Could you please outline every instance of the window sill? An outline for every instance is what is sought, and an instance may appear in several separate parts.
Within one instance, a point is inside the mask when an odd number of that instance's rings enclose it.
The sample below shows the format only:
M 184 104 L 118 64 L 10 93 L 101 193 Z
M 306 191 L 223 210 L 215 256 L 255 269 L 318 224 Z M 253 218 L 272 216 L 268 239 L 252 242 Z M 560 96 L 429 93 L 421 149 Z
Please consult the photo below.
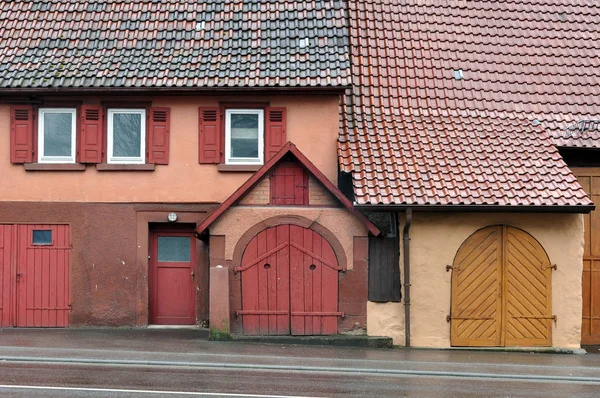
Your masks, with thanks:
M 103 163 L 95 165 L 98 171 L 155 171 L 155 164 L 110 164 Z
M 263 165 L 245 165 L 223 164 L 218 164 L 217 166 L 217 170 L 223 172 L 254 172 L 259 170 L 262 166 Z
M 76 163 L 72 164 L 61 164 L 39 163 L 25 163 L 24 167 L 26 171 L 85 171 L 87 165 L 81 164 Z

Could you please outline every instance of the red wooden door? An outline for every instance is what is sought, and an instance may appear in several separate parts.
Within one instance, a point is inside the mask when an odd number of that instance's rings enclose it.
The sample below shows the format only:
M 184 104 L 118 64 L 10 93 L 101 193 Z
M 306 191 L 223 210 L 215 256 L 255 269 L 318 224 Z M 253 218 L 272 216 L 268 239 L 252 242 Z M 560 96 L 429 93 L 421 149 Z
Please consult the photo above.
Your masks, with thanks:
M 69 274 L 70 234 L 68 225 L 17 225 L 17 272 L 16 276 L 17 294 L 17 327 L 64 327 L 68 325 L 69 305 Z
M 196 323 L 196 284 L 195 280 L 196 274 L 196 259 L 195 238 L 191 232 L 154 232 L 151 236 L 150 252 L 150 278 L 149 291 L 150 323 L 164 325 L 192 325 Z
M 0 225 L 0 327 L 15 326 L 11 316 L 12 312 L 11 308 L 14 302 L 14 294 L 15 284 L 14 277 L 15 271 L 12 267 L 12 260 L 13 229 L 13 225 Z
M 36 224 L 34 225 L 0 225 L 0 326 L 7 327 L 13 326 L 24 327 L 68 327 L 70 306 L 69 301 L 69 257 L 71 248 L 69 225 L 54 225 Z
M 244 335 L 279 335 L 283 334 L 306 335 L 337 334 L 337 319 L 344 314 L 338 311 L 338 273 L 341 269 L 331 246 L 322 236 L 312 230 L 292 225 L 282 225 L 264 230 L 255 236 L 247 246 L 242 259 L 242 265 L 235 270 L 241 272 L 242 286 L 242 310 L 237 313 L 242 316 Z

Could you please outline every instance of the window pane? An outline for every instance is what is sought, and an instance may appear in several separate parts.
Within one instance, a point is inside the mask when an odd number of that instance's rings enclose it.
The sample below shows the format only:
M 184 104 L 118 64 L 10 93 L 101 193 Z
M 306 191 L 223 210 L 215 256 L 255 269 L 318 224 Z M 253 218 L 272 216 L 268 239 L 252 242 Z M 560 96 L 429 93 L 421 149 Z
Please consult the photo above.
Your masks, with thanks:
M 259 115 L 255 114 L 231 114 L 231 158 L 258 158 L 259 124 Z
M 51 245 L 52 243 L 52 230 L 33 230 L 33 244 L 36 245 Z
M 44 149 L 43 156 L 72 156 L 71 150 L 72 136 L 72 113 L 44 113 Z
M 190 262 L 190 237 L 158 237 L 158 262 Z
M 113 156 L 118 157 L 141 157 L 141 114 L 113 113 Z

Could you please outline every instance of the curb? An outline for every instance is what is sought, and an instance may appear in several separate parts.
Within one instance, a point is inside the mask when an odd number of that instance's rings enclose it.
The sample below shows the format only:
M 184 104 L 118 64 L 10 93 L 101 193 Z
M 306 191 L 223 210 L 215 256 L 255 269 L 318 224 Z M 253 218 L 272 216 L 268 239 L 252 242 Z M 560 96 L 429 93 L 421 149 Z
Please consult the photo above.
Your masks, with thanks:
M 271 344 L 302 345 L 330 346 L 337 347 L 381 348 L 394 348 L 393 339 L 389 337 L 366 336 L 362 335 L 358 336 L 348 335 L 314 336 L 244 336 L 232 335 L 224 340 L 228 341 L 248 343 Z

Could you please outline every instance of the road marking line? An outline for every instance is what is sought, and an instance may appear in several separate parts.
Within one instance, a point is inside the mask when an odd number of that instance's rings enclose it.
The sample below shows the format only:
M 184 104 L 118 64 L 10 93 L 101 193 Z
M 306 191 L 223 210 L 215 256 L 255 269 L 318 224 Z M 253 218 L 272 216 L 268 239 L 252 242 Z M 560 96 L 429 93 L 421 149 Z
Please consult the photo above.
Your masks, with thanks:
M 236 397 L 249 398 L 320 398 L 318 397 L 275 395 L 264 395 L 233 393 L 197 392 L 181 391 L 169 391 L 147 390 L 121 389 L 108 389 L 96 388 L 74 387 L 39 386 L 11 385 L 0 385 L 0 389 L 23 389 L 46 390 L 78 391 L 99 392 L 133 393 L 157 394 L 172 395 L 185 395 L 208 396 Z

